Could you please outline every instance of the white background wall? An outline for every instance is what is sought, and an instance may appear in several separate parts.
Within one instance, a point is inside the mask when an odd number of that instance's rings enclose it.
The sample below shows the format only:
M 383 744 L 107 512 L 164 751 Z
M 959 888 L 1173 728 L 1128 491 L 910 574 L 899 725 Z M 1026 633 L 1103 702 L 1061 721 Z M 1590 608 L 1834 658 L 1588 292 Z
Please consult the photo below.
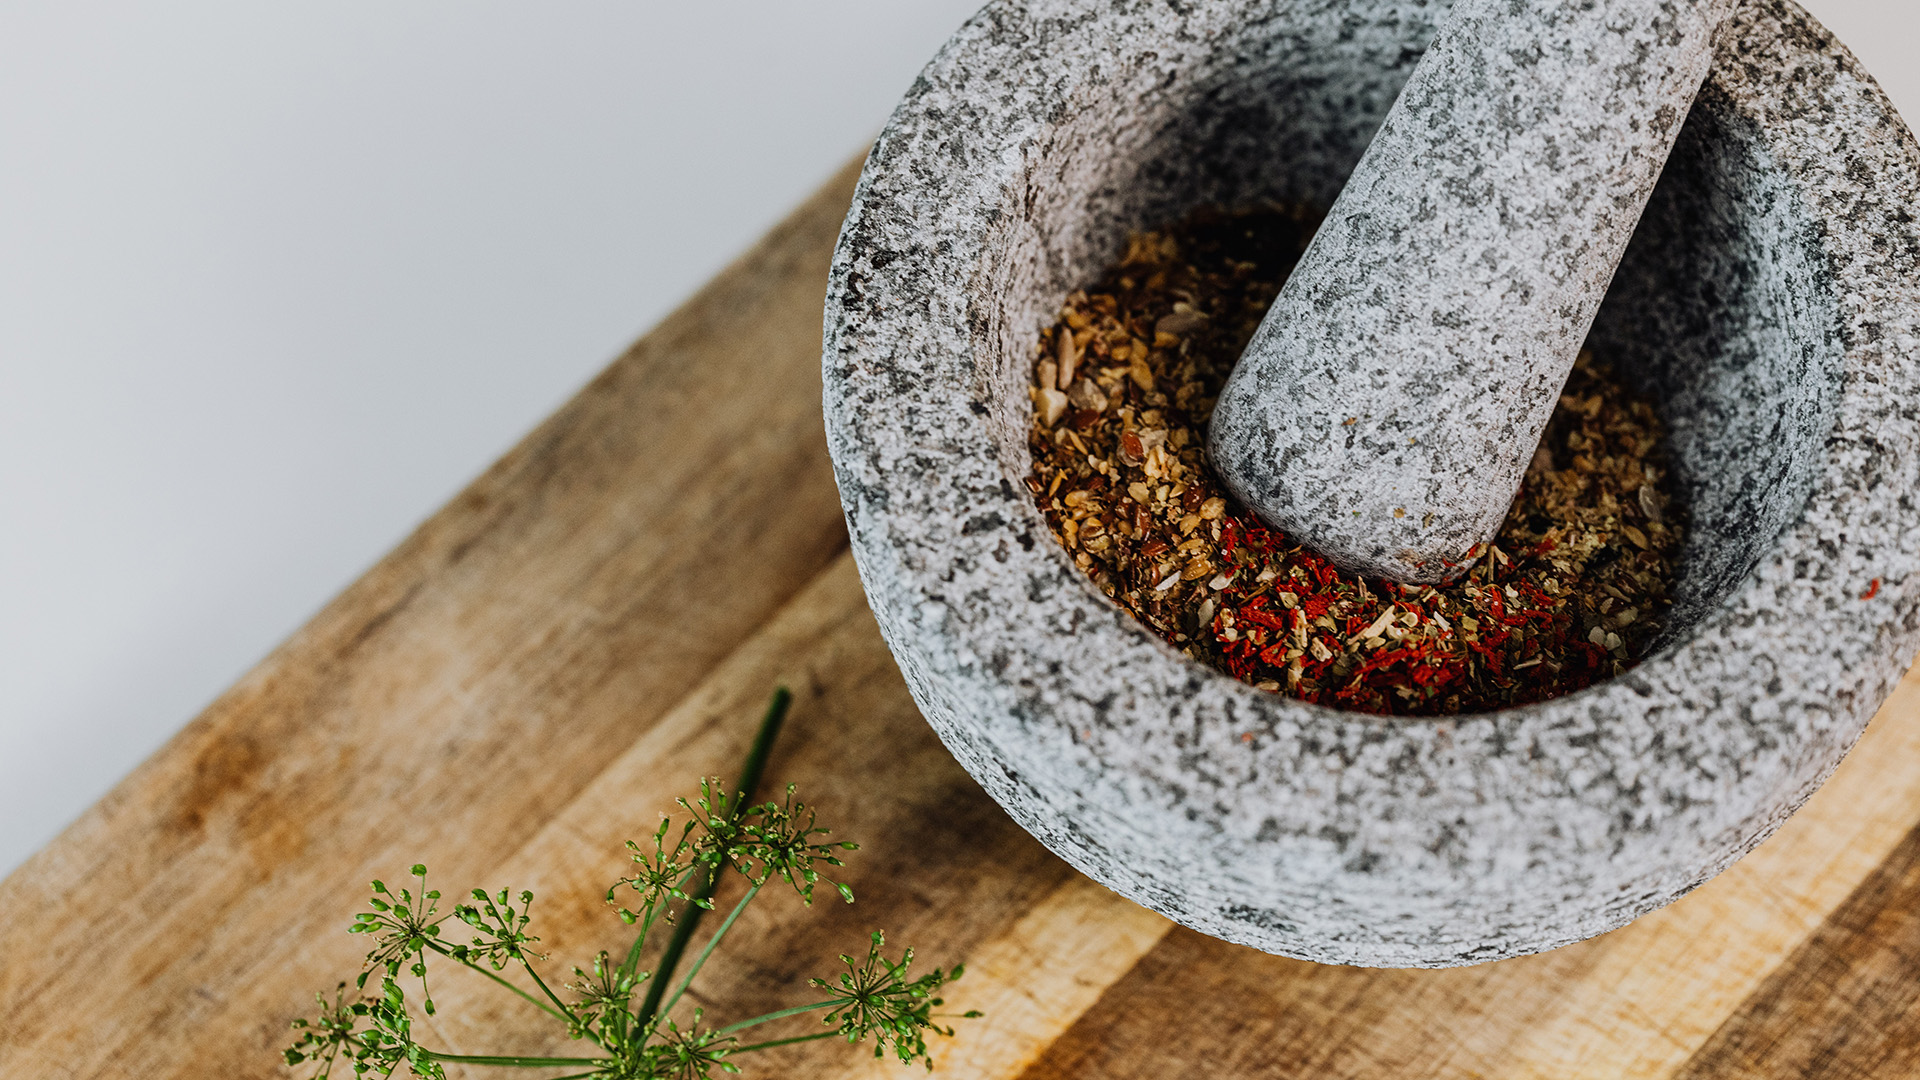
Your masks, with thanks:
M 9 0 L 0 7 L 0 874 L 26 857 L 609 360 L 864 145 L 922 63 L 979 0 L 543 0 L 329 0 L 305 5 L 229 0 Z M 1873 70 L 1908 116 L 1920 117 L 1920 12 L 1910 0 L 1807 0 Z

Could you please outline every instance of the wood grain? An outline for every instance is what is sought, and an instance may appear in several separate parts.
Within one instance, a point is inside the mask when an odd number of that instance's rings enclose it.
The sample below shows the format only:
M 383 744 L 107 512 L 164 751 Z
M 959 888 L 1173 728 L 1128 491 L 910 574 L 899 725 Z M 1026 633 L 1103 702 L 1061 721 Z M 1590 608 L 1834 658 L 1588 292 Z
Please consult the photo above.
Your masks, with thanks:
M 1831 1080 L 1920 1076 L 1920 829 L 1916 829 L 1788 960 L 1781 966 L 1677 1073 L 1686 1080 L 1734 1076 L 1791 1076 Z
M 1712 1037 L 1677 1075 L 1689 1080 L 1736 1076 L 1792 1076 L 1827 1080 L 1920 1076 L 1920 830 L 1916 830 L 1788 961 Z
M 0 1077 L 275 1076 L 288 1020 L 358 964 L 364 941 L 343 933 L 365 880 L 425 860 L 442 889 L 529 887 L 554 974 L 626 941 L 602 896 L 624 867 L 622 841 L 643 835 L 698 774 L 732 775 L 768 691 L 785 681 L 799 696 L 770 770 L 864 845 L 845 870 L 859 903 L 774 896 L 752 909 L 690 996 L 714 1020 L 785 1006 L 876 928 L 932 966 L 969 965 L 949 1007 L 987 1012 L 934 1049 L 941 1075 L 958 1080 L 1183 1077 L 1888 1077 L 1920 1071 L 1920 679 L 1911 673 L 1832 781 L 1779 834 L 1704 889 L 1620 931 L 1545 955 L 1450 972 L 1364 971 L 1266 957 L 1176 928 L 1079 876 L 1025 835 L 960 771 L 920 720 L 867 611 L 850 561 L 821 435 L 817 353 L 826 262 L 855 177 L 852 166 L 623 357 L 0 887 Z M 525 1004 L 453 971 L 435 985 L 441 1009 L 422 1037 L 456 1052 L 570 1052 Z M 752 1076 L 909 1075 L 828 1040 L 744 1060 Z

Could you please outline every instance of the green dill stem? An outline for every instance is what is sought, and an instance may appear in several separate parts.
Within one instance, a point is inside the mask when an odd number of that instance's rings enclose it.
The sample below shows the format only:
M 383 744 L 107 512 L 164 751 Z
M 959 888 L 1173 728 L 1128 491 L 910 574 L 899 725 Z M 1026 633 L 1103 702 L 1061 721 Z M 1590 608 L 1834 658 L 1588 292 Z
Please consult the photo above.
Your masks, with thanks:
M 743 1053 L 780 1046 L 817 1040 L 837 1036 L 841 1034 L 837 1029 L 811 1034 L 729 1048 L 728 1055 Z
M 744 765 L 737 789 L 738 796 L 733 816 L 738 817 L 758 790 L 773 745 L 792 701 L 792 693 L 782 685 L 775 690 Z
M 662 1014 L 670 1012 L 740 915 L 757 895 L 763 884 L 754 884 L 736 904 L 722 924 L 714 933 L 676 989 L 660 1008 Z
M 640 928 L 634 941 L 630 947 L 621 968 L 622 975 L 631 977 L 637 969 L 638 962 L 649 932 L 656 917 L 656 910 L 654 905 L 650 903 L 645 906 L 645 913 L 640 922 Z
M 561 1012 L 570 1025 L 577 1024 L 577 1019 L 570 1008 L 558 998 L 538 975 L 524 955 L 519 958 L 523 967 L 538 986 Z M 579 1025 L 584 1033 L 598 1045 L 600 1040 L 585 1029 L 585 1025 Z
M 775 690 L 744 765 L 731 815 L 737 819 L 757 791 L 773 744 L 792 700 L 792 693 L 783 685 Z M 682 914 L 664 952 L 637 1017 L 639 1028 L 645 1029 L 656 1016 L 668 982 L 690 942 L 705 910 L 697 903 L 690 902 Z M 695 901 L 709 901 L 717 888 L 724 862 L 715 866 L 700 889 L 693 896 Z
M 570 1057 L 475 1056 L 444 1053 L 422 1049 L 431 1060 L 483 1066 L 532 1067 L 547 1067 L 577 1065 L 605 1065 L 601 1059 Z
M 812 1011 L 833 1007 L 843 1002 L 835 999 L 815 1003 L 791 1007 L 755 1017 L 721 1028 L 712 1033 L 717 1036 L 724 1035 L 749 1027 Z
M 475 971 L 499 984 L 528 1001 L 536 1007 L 562 1021 L 570 1021 L 569 1015 L 557 1011 L 552 1007 L 486 967 L 470 960 L 454 957 L 448 947 L 430 940 L 427 946 L 440 954 Z

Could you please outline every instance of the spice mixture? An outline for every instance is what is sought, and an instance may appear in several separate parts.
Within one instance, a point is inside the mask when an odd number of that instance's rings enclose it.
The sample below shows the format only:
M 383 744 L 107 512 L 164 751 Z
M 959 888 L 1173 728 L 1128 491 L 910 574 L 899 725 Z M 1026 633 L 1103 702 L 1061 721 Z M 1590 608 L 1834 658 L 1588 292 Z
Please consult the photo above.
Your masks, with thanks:
M 1441 586 L 1406 586 L 1344 572 L 1269 527 L 1226 495 L 1204 458 L 1205 430 L 1221 386 L 1318 222 L 1296 208 L 1233 215 L 1203 212 L 1163 231 L 1134 236 L 1123 259 L 1097 287 L 1068 297 L 1060 321 L 1036 342 L 1031 490 L 1059 542 L 1105 593 L 1185 654 L 1260 687 L 1324 705 L 1382 714 L 1429 715 L 1488 711 L 1557 697 L 1618 674 L 1645 656 L 1662 632 L 1680 537 L 1658 456 L 1661 428 L 1648 404 L 1631 396 L 1603 364 L 1582 353 L 1500 533 L 1458 581 Z

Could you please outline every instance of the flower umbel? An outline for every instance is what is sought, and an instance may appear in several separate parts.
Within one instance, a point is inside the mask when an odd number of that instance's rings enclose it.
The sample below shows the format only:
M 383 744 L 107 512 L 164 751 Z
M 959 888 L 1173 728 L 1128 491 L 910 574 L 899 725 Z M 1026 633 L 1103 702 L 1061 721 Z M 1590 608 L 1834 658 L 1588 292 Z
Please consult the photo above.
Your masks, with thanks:
M 692 1024 L 684 1031 L 671 1020 L 666 1021 L 659 1033 L 659 1039 L 650 1046 L 645 1061 L 646 1071 L 635 1074 L 641 1080 L 713 1080 L 713 1069 L 736 1075 L 741 1069 L 725 1060 L 736 1041 L 732 1036 L 721 1035 L 700 1027 L 701 1011 L 695 1010 Z
M 658 911 L 666 911 L 666 905 L 675 900 L 686 902 L 693 898 L 684 890 L 695 869 L 694 846 L 691 837 L 698 825 L 693 821 L 686 822 L 675 840 L 669 845 L 668 836 L 673 824 L 671 817 L 663 816 L 654 836 L 651 853 L 632 840 L 626 843 L 632 862 L 639 868 L 633 875 L 621 879 L 608 889 L 606 899 L 609 904 L 615 904 L 617 890 L 628 886 L 640 895 L 635 909 L 619 908 L 620 917 L 630 925 Z
M 817 826 L 815 809 L 795 800 L 795 785 L 787 785 L 784 803 L 768 802 L 751 809 L 742 830 L 742 840 L 736 862 L 747 877 L 758 885 L 776 875 L 794 888 L 804 903 L 811 905 L 814 885 L 823 880 L 817 866 L 841 867 L 843 863 L 833 852 L 858 850 L 853 842 L 816 842 L 815 838 L 827 835 L 831 830 Z M 828 881 L 847 903 L 853 903 L 852 890 L 843 883 Z
M 509 890 L 502 889 L 494 897 L 477 888 L 470 895 L 478 903 L 458 906 L 455 914 L 477 932 L 467 945 L 455 946 L 449 953 L 457 960 L 485 960 L 497 972 L 513 962 L 529 959 L 544 959 L 544 955 L 526 948 L 540 939 L 526 934 L 533 894 L 524 890 L 518 894 L 518 909 L 511 904 Z
M 615 1012 L 625 1013 L 639 979 L 611 961 L 606 951 L 601 951 L 593 962 L 591 972 L 574 967 L 575 980 L 566 986 L 578 997 L 572 1008 L 579 1022 L 576 1037 L 584 1036 L 586 1030 L 605 1025 L 601 1022 Z
M 947 984 L 963 976 L 964 966 L 955 966 L 950 973 L 937 969 L 910 981 L 906 975 L 914 956 L 911 948 L 904 951 L 898 964 L 888 960 L 881 954 L 885 935 L 877 931 L 871 935 L 869 954 L 861 963 L 843 954 L 841 959 L 848 969 L 832 981 L 815 979 L 810 984 L 827 990 L 836 1000 L 823 1022 L 838 1025 L 838 1033 L 853 1043 L 871 1035 L 875 1042 L 875 1058 L 883 1057 L 890 1048 L 904 1065 L 920 1060 L 931 1070 L 933 1066 L 924 1037 L 929 1032 L 950 1036 L 954 1031 L 935 1022 L 932 1010 L 945 1002 L 935 995 Z M 971 1018 L 981 1014 L 971 1010 L 961 1016 Z
M 375 910 L 358 914 L 348 932 L 376 935 L 374 948 L 367 954 L 365 968 L 358 977 L 356 985 L 363 989 L 374 970 L 384 968 L 388 979 L 397 978 L 401 966 L 411 958 L 410 972 L 422 980 L 423 1009 L 430 1015 L 436 1010 L 426 985 L 425 951 L 440 937 L 440 924 L 449 916 L 437 913 L 440 891 L 425 888 L 426 866 L 416 864 L 409 869 L 417 884 L 414 889 L 402 888 L 396 895 L 378 878 L 370 883 L 371 895 L 368 904 Z
M 336 1059 L 342 1055 L 352 1059 L 359 1044 L 354 1037 L 355 1032 L 368 1010 L 363 1002 L 347 1003 L 345 999 L 346 983 L 341 982 L 331 1003 L 323 992 L 314 994 L 320 1011 L 314 1020 L 297 1019 L 292 1022 L 292 1028 L 301 1033 L 296 1040 L 283 1054 L 286 1063 L 291 1066 L 310 1061 L 317 1063 L 316 1077 L 327 1077 Z

